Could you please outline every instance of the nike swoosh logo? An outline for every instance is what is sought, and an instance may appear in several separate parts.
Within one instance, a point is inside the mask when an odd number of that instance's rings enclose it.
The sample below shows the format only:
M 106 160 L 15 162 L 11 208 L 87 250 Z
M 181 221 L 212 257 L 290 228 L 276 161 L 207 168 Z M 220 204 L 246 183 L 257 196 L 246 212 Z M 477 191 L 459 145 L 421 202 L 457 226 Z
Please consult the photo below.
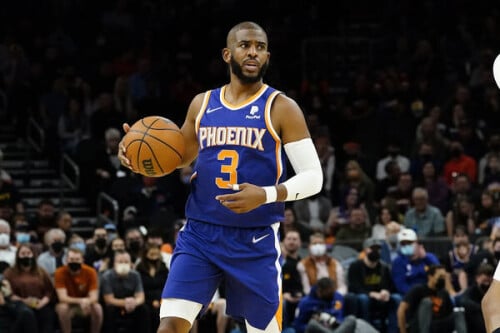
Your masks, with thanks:
M 221 109 L 222 109 L 222 107 L 218 107 L 216 108 L 210 109 L 212 108 L 207 109 L 206 113 L 208 114 L 218 110 Z
M 266 238 L 267 237 L 271 235 L 269 234 L 267 234 L 258 238 L 255 238 L 255 236 L 253 237 L 252 242 L 253 244 L 254 242 L 254 244 L 259 242 Z

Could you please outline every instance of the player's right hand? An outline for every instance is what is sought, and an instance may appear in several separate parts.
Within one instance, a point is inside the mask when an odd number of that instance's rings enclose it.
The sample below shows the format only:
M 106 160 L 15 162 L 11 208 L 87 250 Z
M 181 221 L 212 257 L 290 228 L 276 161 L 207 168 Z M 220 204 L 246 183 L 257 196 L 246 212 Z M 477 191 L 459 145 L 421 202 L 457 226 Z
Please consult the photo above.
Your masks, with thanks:
M 118 155 L 118 157 L 122 165 L 133 171 L 130 161 L 126 156 L 126 148 L 123 142 L 123 137 L 119 144 Z M 130 129 L 130 126 L 126 123 L 123 124 L 123 129 L 125 133 L 126 135 Z

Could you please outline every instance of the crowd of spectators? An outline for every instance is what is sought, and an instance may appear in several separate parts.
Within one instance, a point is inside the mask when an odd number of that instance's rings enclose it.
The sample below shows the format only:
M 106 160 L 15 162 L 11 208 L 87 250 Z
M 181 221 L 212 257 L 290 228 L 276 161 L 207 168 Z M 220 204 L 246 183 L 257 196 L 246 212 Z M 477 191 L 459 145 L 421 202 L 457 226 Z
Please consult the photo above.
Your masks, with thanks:
M 242 11 L 239 2 L 230 0 L 173 2 L 149 0 L 83 1 L 59 1 L 41 2 L 28 0 L 4 3 L 0 16 L 0 121 L 13 126 L 20 138 L 25 137 L 26 119 L 33 118 L 45 132 L 44 153 L 56 169 L 63 153 L 80 165 L 82 194 L 92 203 L 101 191 L 119 201 L 119 224 L 100 223 L 89 238 L 72 232 L 72 214 L 58 209 L 50 200 L 41 200 L 35 216 L 27 216 L 23 201 L 10 174 L 0 166 L 0 243 L 0 266 L 12 292 L 0 295 L 0 318 L 14 310 L 17 320 L 7 324 L 21 332 L 23 325 L 38 323 L 38 331 L 50 333 L 57 327 L 67 333 L 76 304 L 91 319 L 87 326 L 95 332 L 120 326 L 128 316 L 157 326 L 158 292 L 168 273 L 169 257 L 182 221 L 192 168 L 188 166 L 160 179 L 136 175 L 121 166 L 116 156 L 124 122 L 132 123 L 146 115 L 163 115 L 181 125 L 189 102 L 196 93 L 225 83 L 227 71 L 220 57 L 227 29 L 239 20 L 255 20 L 268 31 L 273 62 L 265 81 L 295 98 L 304 111 L 325 174 L 323 190 L 318 195 L 288 205 L 282 227 L 284 274 L 285 325 L 304 328 L 306 323 L 295 323 L 295 309 L 307 294 L 309 302 L 317 296 L 316 282 L 328 276 L 334 283 L 334 295 L 346 305 L 340 318 L 351 316 L 393 333 L 405 312 L 414 313 L 423 297 L 434 292 L 446 274 L 446 290 L 452 302 L 443 312 L 434 313 L 438 327 L 447 327 L 449 308 L 467 307 L 475 317 L 467 320 L 474 332 L 482 332 L 477 305 L 491 278 L 491 270 L 500 258 L 500 107 L 500 92 L 492 77 L 491 66 L 500 48 L 500 5 L 493 0 L 483 7 L 467 1 L 338 1 L 333 12 L 322 1 L 256 1 Z M 367 62 L 348 67 L 349 60 L 312 63 L 307 48 L 317 41 L 326 54 L 342 56 L 341 39 L 368 39 Z M 371 286 L 354 281 L 358 271 L 371 272 Z M 74 277 L 89 279 L 88 290 L 75 292 Z M 434 241 L 451 246 L 436 253 L 425 248 Z M 127 291 L 115 290 L 114 279 L 128 278 Z M 342 244 L 352 246 L 344 258 L 340 252 Z M 332 293 L 332 284 L 325 280 L 320 287 Z M 371 315 L 373 304 L 380 310 Z

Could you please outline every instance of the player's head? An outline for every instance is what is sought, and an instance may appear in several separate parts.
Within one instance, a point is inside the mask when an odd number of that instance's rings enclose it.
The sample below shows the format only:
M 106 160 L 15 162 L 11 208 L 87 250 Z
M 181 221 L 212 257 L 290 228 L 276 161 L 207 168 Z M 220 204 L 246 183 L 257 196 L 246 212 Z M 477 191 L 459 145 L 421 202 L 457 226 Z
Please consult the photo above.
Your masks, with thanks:
M 229 32 L 227 36 L 226 45 L 222 53 L 224 61 L 229 65 L 230 73 L 235 76 L 244 84 L 249 84 L 261 81 L 267 69 L 269 62 L 270 54 L 268 50 L 268 40 L 267 35 L 262 27 L 255 23 L 246 21 L 235 25 Z

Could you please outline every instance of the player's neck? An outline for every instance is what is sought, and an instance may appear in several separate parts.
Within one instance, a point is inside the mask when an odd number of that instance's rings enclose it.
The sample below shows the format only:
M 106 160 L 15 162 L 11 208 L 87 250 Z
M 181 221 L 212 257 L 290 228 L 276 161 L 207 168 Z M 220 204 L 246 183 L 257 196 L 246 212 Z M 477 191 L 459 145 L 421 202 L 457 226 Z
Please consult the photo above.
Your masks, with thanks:
M 250 84 L 244 84 L 237 80 L 233 80 L 226 86 L 225 93 L 225 99 L 232 104 L 238 104 L 245 101 L 250 97 L 256 94 L 262 87 L 264 85 L 262 81 Z

